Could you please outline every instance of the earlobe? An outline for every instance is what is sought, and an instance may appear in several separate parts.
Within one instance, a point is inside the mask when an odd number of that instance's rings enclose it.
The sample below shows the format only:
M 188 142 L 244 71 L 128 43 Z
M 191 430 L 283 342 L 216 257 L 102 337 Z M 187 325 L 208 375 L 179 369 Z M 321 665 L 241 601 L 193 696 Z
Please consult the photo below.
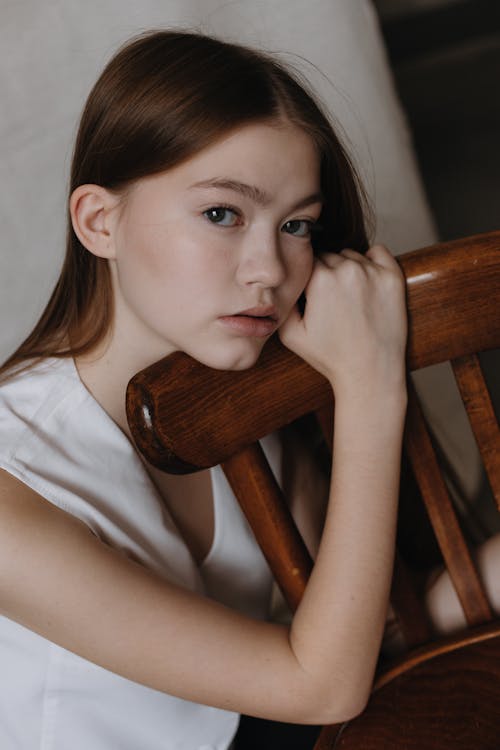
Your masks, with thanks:
M 118 198 L 100 185 L 86 184 L 78 187 L 72 193 L 69 204 L 71 219 L 74 231 L 83 246 L 93 254 L 99 257 L 113 259 L 115 254 L 112 211 L 117 206 Z

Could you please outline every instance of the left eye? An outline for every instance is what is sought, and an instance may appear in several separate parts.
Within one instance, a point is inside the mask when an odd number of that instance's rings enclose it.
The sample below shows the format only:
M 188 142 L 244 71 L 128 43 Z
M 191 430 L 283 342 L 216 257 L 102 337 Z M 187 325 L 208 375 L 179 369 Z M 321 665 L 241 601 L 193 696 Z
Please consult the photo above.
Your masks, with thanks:
M 291 234 L 295 236 L 304 237 L 310 235 L 313 223 L 312 221 L 306 220 L 290 220 L 284 224 L 281 231 Z
M 217 207 L 212 207 L 203 212 L 204 216 L 211 222 L 223 226 L 234 226 L 238 220 L 238 214 L 233 210 L 229 208 L 221 206 L 215 206 Z

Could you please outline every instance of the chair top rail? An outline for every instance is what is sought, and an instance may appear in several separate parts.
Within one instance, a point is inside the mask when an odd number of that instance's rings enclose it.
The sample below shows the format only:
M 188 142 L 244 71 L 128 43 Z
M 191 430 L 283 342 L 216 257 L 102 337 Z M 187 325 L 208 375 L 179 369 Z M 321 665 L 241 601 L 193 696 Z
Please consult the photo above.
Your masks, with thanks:
M 127 388 L 127 416 L 133 436 L 140 450 L 153 465 L 173 473 L 186 473 L 218 464 L 239 450 L 307 413 L 325 407 L 332 399 L 331 387 L 325 379 L 305 362 L 283 346 L 275 334 L 267 343 L 256 365 L 245 371 L 221 371 L 208 368 L 182 352 L 177 352 L 134 375 Z M 406 278 L 409 322 L 408 367 L 413 370 L 473 353 L 500 347 L 500 231 L 443 243 L 413 251 L 397 257 Z

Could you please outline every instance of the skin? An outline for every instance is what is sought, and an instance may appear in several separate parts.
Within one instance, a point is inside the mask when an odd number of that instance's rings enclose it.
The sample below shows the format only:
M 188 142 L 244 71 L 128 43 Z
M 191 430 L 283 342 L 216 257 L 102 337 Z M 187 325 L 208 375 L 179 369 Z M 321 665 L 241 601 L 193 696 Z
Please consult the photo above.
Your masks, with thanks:
M 115 298 L 116 327 L 100 351 L 77 361 L 80 372 L 100 401 L 111 402 L 110 386 L 124 385 L 136 372 L 179 348 L 212 368 L 243 369 L 255 364 L 266 339 L 237 335 L 220 322 L 220 317 L 261 305 L 275 305 L 281 325 L 311 276 L 313 261 L 309 237 L 283 231 L 287 221 L 303 220 L 299 232 L 318 219 L 322 204 L 315 199 L 299 210 L 292 210 L 300 201 L 319 194 L 319 165 L 314 146 L 305 134 L 293 128 L 255 125 L 236 132 L 176 168 L 136 183 L 123 197 L 92 185 L 83 185 L 74 192 L 70 206 L 76 233 L 90 252 L 109 260 Z M 263 207 L 231 188 L 197 187 L 196 183 L 222 177 L 258 187 L 270 196 L 269 204 Z M 111 405 L 112 415 L 126 432 L 127 428 L 121 391 Z M 217 224 L 203 213 L 220 204 L 231 205 L 240 215 L 219 212 Z
M 47 502 L 5 472 L 0 474 L 0 600 L 2 613 L 84 657 L 129 678 L 188 699 L 267 718 L 301 723 L 329 723 L 348 719 L 363 709 L 370 691 L 385 621 L 392 568 L 401 445 L 406 402 L 404 357 L 406 337 L 404 282 L 398 265 L 384 246 L 372 247 L 364 257 L 351 250 L 314 259 L 309 238 L 293 236 L 303 220 L 315 222 L 322 206 L 315 200 L 297 210 L 297 203 L 319 192 L 319 166 L 313 145 L 302 132 L 283 122 L 242 127 L 170 172 L 138 182 L 124 197 L 94 185 L 79 186 L 71 198 L 71 212 L 75 230 L 88 251 L 109 259 L 116 298 L 116 324 L 102 348 L 76 363 L 83 382 L 126 434 L 124 404 L 126 382 L 137 370 L 179 348 L 214 367 L 241 369 L 255 362 L 267 337 L 240 335 L 219 319 L 257 305 L 274 305 L 282 341 L 324 375 L 336 394 L 334 466 L 323 534 L 307 590 L 290 626 L 253 621 L 216 603 L 169 584 L 97 539 L 84 524 Z M 265 204 L 235 190 L 189 186 L 218 177 L 251 185 L 269 197 Z M 165 496 L 175 511 L 177 494 L 195 504 L 211 505 L 203 487 L 166 488 Z M 205 211 L 227 203 L 237 210 L 239 219 L 228 227 L 209 220 Z M 294 304 L 304 287 L 308 301 L 303 319 Z M 29 555 L 18 555 L 19 548 L 31 550 Z

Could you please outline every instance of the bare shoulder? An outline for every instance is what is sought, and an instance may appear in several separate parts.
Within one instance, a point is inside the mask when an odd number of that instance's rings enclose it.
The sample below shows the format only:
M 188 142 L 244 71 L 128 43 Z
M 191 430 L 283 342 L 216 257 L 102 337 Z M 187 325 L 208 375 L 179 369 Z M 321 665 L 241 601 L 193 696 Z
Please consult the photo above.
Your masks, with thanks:
M 39 534 L 48 529 L 47 524 L 63 525 L 77 529 L 81 532 L 92 533 L 88 527 L 79 519 L 60 509 L 19 479 L 4 469 L 0 469 L 0 538 L 3 542 L 0 546 L 4 551 L 4 558 L 8 552 L 8 548 L 18 542 L 18 535 L 28 535 L 35 527 Z
M 68 547 L 87 537 L 95 537 L 87 526 L 80 520 L 54 505 L 8 471 L 0 468 L 0 612 L 8 616 L 11 611 L 15 615 L 20 600 L 16 599 L 15 592 L 22 598 L 27 598 L 31 588 L 39 585 L 43 577 L 43 569 L 50 570 L 52 561 L 61 556 Z

